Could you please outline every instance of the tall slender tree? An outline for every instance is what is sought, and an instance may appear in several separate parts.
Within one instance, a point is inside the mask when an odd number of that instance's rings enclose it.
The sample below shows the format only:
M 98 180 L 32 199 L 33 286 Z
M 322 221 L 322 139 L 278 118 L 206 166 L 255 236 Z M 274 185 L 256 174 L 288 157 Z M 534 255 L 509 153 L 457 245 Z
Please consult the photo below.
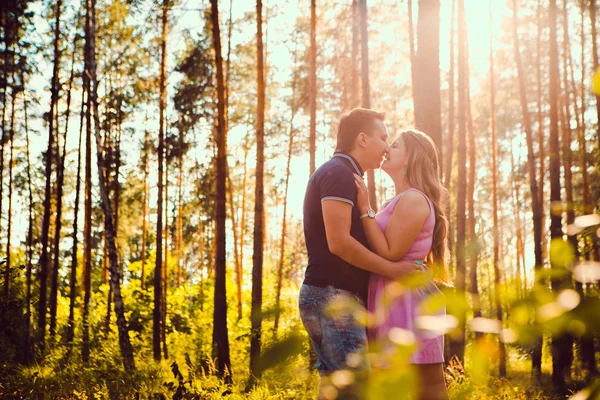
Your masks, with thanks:
M 289 132 L 288 147 L 285 178 L 283 198 L 283 211 L 281 231 L 279 258 L 277 269 L 276 284 L 275 315 L 273 333 L 276 338 L 279 324 L 280 312 L 280 302 L 283 279 L 286 240 L 287 232 L 287 208 L 288 204 L 287 199 L 289 186 L 290 168 L 294 139 L 294 119 L 296 110 L 295 103 L 296 90 L 295 77 L 292 77 L 291 111 Z M 294 52 L 294 65 L 296 60 L 296 52 Z
M 456 226 L 456 287 L 457 295 L 463 297 L 466 287 L 466 269 L 465 252 L 466 230 L 466 200 L 467 178 L 466 164 L 467 100 L 467 92 L 466 87 L 468 77 L 466 71 L 467 64 L 466 45 L 466 28 L 464 0 L 458 0 L 458 124 L 458 151 L 457 155 L 458 177 L 457 195 Z M 452 357 L 456 357 L 460 362 L 464 362 L 465 336 L 465 310 L 459 310 L 460 314 L 458 317 L 460 324 L 458 336 L 453 339 L 450 352 Z
M 153 337 L 153 355 L 155 360 L 161 360 L 162 306 L 163 298 L 162 279 L 163 271 L 163 234 L 163 170 L 165 151 L 165 119 L 166 97 L 166 45 L 168 22 L 169 0 L 163 0 L 161 8 L 162 13 L 161 22 L 161 56 L 159 85 L 160 89 L 159 108 L 159 132 L 158 155 L 158 186 L 157 209 L 156 246 L 156 256 L 154 272 Z
M 79 238 L 78 233 L 78 222 L 81 182 L 81 155 L 83 131 L 83 124 L 85 113 L 85 104 L 86 88 L 83 86 L 81 101 L 80 121 L 77 164 L 75 195 L 73 227 L 72 238 L 71 263 L 69 305 L 69 312 L 66 337 L 67 341 L 67 358 L 69 358 L 72 350 L 72 343 L 74 338 L 75 322 L 75 314 L 74 312 L 77 295 L 77 275 Z
M 550 200 L 555 204 L 559 204 L 561 200 L 560 167 L 559 112 L 559 100 L 560 82 L 557 34 L 557 9 L 556 0 L 551 0 L 549 4 L 549 82 L 550 104 L 549 160 L 550 182 L 551 191 Z M 553 334 L 552 341 L 552 362 L 553 366 L 552 379 L 556 389 L 562 392 L 566 390 L 566 379 L 570 377 L 570 369 L 572 361 L 572 337 L 567 334 Z M 552 240 L 562 240 L 562 213 L 554 211 L 551 215 L 550 231 Z M 554 278 L 552 280 L 552 290 L 558 292 L 568 286 L 569 278 Z M 551 268 L 563 270 L 566 266 L 557 264 L 555 259 L 551 259 Z
M 107 174 L 106 166 L 103 154 L 98 107 L 97 92 L 98 84 L 96 76 L 96 57 L 95 53 L 96 27 L 96 0 L 91 0 L 90 32 L 87 38 L 90 42 L 88 50 L 90 89 L 89 93 L 90 103 L 93 109 L 96 146 L 98 179 L 99 181 L 101 202 L 107 229 L 106 236 L 110 269 L 110 285 L 113 295 L 113 301 L 118 333 L 119 343 L 123 364 L 126 371 L 130 372 L 136 368 L 125 315 L 125 308 L 120 288 L 121 275 L 116 244 L 116 231 L 115 231 L 113 206 L 108 196 L 108 189 L 106 180 Z
M 144 134 L 144 139 L 142 153 L 142 158 L 144 175 L 143 190 L 142 223 L 142 238 L 141 261 L 141 274 L 140 278 L 141 280 L 140 285 L 142 291 L 146 289 L 146 280 L 145 282 L 147 255 L 146 256 L 147 235 L 148 194 L 148 177 L 149 173 L 148 169 L 149 153 L 149 149 L 150 145 L 149 140 L 149 133 L 148 129 L 145 129 Z
M 262 0 L 257 0 L 257 97 L 256 144 L 256 178 L 254 220 L 253 257 L 252 286 L 251 329 L 250 362 L 250 378 L 247 385 L 247 389 L 253 386 L 261 374 L 259 363 L 261 350 L 262 300 L 263 258 L 264 244 L 264 130 L 265 108 L 265 93 L 262 14 Z
M 544 190 L 545 184 L 545 149 L 546 145 L 544 135 L 544 115 L 542 107 L 542 60 L 544 55 L 542 44 L 543 25 L 541 19 L 542 8 L 541 4 L 541 0 L 538 0 L 536 12 L 536 22 L 537 28 L 536 47 L 537 51 L 536 58 L 536 90 L 537 112 L 537 132 L 538 148 L 539 170 L 539 189 L 538 212 L 541 219 L 540 226 L 545 227 L 545 214 L 544 216 L 545 200 Z M 545 229 L 541 228 L 542 261 L 546 259 L 547 249 L 547 242 Z
M 92 144 L 92 127 L 90 95 L 91 87 L 90 82 L 90 78 L 91 28 L 91 0 L 85 0 L 85 7 L 86 11 L 85 22 L 84 70 L 83 77 L 83 86 L 86 93 L 85 115 L 86 119 L 85 180 L 84 211 L 84 244 L 83 275 L 82 282 L 84 297 L 82 315 L 82 359 L 84 363 L 88 363 L 90 352 L 89 325 L 89 312 L 91 297 L 92 244 L 92 193 L 91 170 L 92 160 L 91 156 Z
M 54 63 L 51 84 L 51 93 L 50 110 L 48 116 L 48 144 L 47 151 L 45 155 L 45 171 L 46 179 L 44 197 L 44 211 L 42 223 L 42 233 L 41 237 L 42 253 L 40 259 L 40 294 L 38 306 L 38 329 L 40 349 L 44 352 L 46 327 L 47 295 L 47 282 L 49 261 L 48 246 L 48 240 L 50 223 L 51 203 L 51 188 L 52 158 L 55 135 L 54 125 L 55 121 L 54 113 L 58 99 L 59 84 L 60 52 L 60 38 L 61 32 L 60 27 L 62 8 L 62 0 L 57 0 L 56 7 L 54 33 Z
M 360 12 L 361 59 L 362 103 L 362 107 L 367 109 L 371 108 L 370 99 L 369 62 L 368 35 L 368 17 L 367 0 L 359 0 Z M 374 171 L 370 169 L 367 173 L 369 198 L 370 205 L 377 211 L 377 201 L 375 180 Z
M 446 188 L 450 188 L 452 171 L 452 161 L 454 146 L 455 118 L 455 57 L 454 46 L 455 38 L 455 20 L 456 0 L 452 0 L 451 7 L 451 21 L 449 45 L 450 49 L 449 55 L 450 54 L 448 78 L 448 114 L 446 150 L 447 153 L 444 159 L 444 183 Z
M 225 96 L 225 91 L 218 7 L 218 0 L 211 0 L 211 15 L 213 42 L 215 53 L 215 58 L 217 86 L 217 110 L 216 133 L 217 155 L 216 165 L 217 169 L 216 186 L 216 252 L 215 275 L 213 330 L 214 347 L 216 347 L 217 365 L 219 374 L 224 377 L 226 382 L 231 383 L 231 364 L 230 360 L 227 321 L 226 283 L 226 235 L 225 231 L 226 215 L 227 142 Z
M 359 95 L 359 75 L 358 60 L 360 48 L 360 21 L 359 0 L 352 0 L 352 30 L 351 67 L 351 86 L 350 107 L 351 109 L 356 107 L 360 104 Z
M 315 164 L 316 142 L 316 108 L 317 100 L 316 65 L 316 0 L 311 0 L 310 34 L 309 68 L 309 97 L 310 119 L 309 147 L 310 161 L 310 175 L 312 175 L 316 169 Z
M 440 0 L 419 0 L 417 34 L 417 46 L 414 57 L 415 67 L 415 77 L 413 93 L 415 122 L 416 127 L 425 132 L 431 137 L 438 148 L 439 156 L 439 161 L 443 166 L 442 139 L 440 70 L 439 56 Z
M 62 212 L 63 192 L 66 152 L 66 147 L 68 135 L 69 120 L 71 107 L 71 92 L 75 69 L 75 55 L 78 43 L 74 40 L 71 64 L 71 70 L 68 85 L 66 102 L 67 106 L 65 117 L 65 125 L 63 137 L 62 152 L 59 147 L 59 140 L 56 141 L 57 162 L 56 195 L 56 209 L 55 220 L 54 243 L 54 254 L 51 278 L 50 305 L 50 337 L 54 337 L 56 330 L 57 299 L 58 291 L 58 281 L 60 265 L 60 244 L 62 224 Z
M 493 260 L 495 283 L 494 290 L 496 317 L 499 321 L 503 321 L 503 313 L 501 299 L 500 267 L 499 262 L 499 242 L 498 199 L 498 173 L 497 150 L 496 119 L 495 92 L 494 58 L 493 37 L 493 9 L 492 0 L 490 0 L 489 24 L 490 28 L 490 34 L 489 43 L 490 51 L 489 55 L 490 67 L 489 71 L 490 79 L 490 141 L 492 157 L 491 164 L 492 186 L 492 218 L 493 224 L 492 228 L 493 232 Z M 506 377 L 506 350 L 504 342 L 499 335 L 499 377 Z
M 520 41 L 518 35 L 518 13 L 517 0 L 513 0 L 513 43 L 519 86 L 519 95 L 522 112 L 522 122 L 526 137 L 528 156 L 528 170 L 531 195 L 532 215 L 534 232 L 535 276 L 536 286 L 541 278 L 541 270 L 543 266 L 542 254 L 541 233 L 542 229 L 539 202 L 538 184 L 536 176 L 535 164 L 535 155 L 533 149 L 533 135 L 531 125 L 526 92 L 527 90 L 525 77 L 521 59 Z M 535 343 L 532 355 L 532 369 L 534 377 L 539 380 L 541 376 L 542 342 L 542 338 L 538 338 Z
M 599 62 L 598 46 L 597 41 L 597 28 L 596 18 L 597 4 L 597 0 L 589 0 L 589 10 L 591 26 L 592 55 L 593 65 L 594 71 L 597 72 L 600 65 Z M 595 93 L 596 105 L 597 119 L 596 126 L 596 130 L 598 145 L 599 150 L 600 148 L 600 93 Z M 596 254 L 596 257 L 600 257 L 600 254 Z

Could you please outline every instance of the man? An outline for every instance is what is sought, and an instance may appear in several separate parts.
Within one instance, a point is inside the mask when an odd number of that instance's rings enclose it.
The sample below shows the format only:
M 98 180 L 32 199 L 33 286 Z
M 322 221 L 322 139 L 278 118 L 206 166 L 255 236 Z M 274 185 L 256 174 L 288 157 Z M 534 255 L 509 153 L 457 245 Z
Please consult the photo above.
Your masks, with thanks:
M 371 110 L 357 108 L 342 117 L 338 127 L 336 151 L 332 159 L 323 164 L 309 179 L 304 202 L 304 232 L 308 255 L 308 265 L 299 298 L 300 315 L 318 358 L 317 368 L 321 376 L 319 399 L 330 397 L 326 391 L 338 390 L 337 398 L 360 398 L 363 384 L 369 369 L 369 364 L 365 357 L 367 342 L 364 324 L 357 323 L 354 316 L 356 308 L 365 309 L 370 271 L 396 280 L 414 271 L 417 265 L 409 261 L 391 262 L 369 251 L 361 218 L 375 218 L 373 210 L 361 216 L 356 205 L 356 191 L 353 174 L 363 175 L 366 170 L 378 168 L 388 150 L 388 137 L 383 114 Z M 329 376 L 337 370 L 351 369 L 353 383 L 335 388 L 329 384 Z M 345 303 L 346 307 L 336 308 L 337 312 L 330 312 L 331 304 Z

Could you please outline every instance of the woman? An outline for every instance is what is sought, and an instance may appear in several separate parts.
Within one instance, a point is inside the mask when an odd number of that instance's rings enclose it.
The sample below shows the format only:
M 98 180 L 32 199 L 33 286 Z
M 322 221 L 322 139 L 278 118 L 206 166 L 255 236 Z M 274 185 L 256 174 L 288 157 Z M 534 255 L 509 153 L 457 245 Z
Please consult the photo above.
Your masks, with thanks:
M 393 281 L 376 274 L 371 274 L 369 286 L 368 305 L 369 312 L 376 317 L 375 325 L 368 332 L 369 341 L 386 342 L 391 329 L 400 328 L 414 332 L 417 343 L 416 350 L 411 359 L 419 371 L 420 379 L 420 399 L 447 399 L 447 394 L 443 372 L 444 334 L 425 335 L 417 330 L 415 324 L 420 312 L 419 304 L 427 296 L 440 293 L 434 282 L 449 283 L 447 268 L 447 221 L 444 215 L 446 192 L 439 180 L 438 150 L 430 137 L 416 130 L 409 130 L 401 133 L 389 148 L 389 153 L 381 167 L 393 180 L 395 187 L 395 196 L 383 204 L 375 218 L 363 218 L 363 224 L 371 250 L 383 257 L 393 261 L 403 259 L 424 260 L 424 270 L 431 273 L 433 279 L 417 289 L 406 290 L 401 294 L 392 297 L 386 287 Z M 358 191 L 358 205 L 361 215 L 366 213 L 370 208 L 366 186 L 360 177 L 356 175 L 356 184 Z M 445 308 L 436 314 L 444 316 Z

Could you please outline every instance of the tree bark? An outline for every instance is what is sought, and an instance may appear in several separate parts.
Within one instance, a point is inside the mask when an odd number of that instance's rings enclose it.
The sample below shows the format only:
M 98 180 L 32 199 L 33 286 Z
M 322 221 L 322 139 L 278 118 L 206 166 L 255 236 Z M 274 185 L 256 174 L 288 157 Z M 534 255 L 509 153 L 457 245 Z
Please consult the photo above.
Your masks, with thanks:
M 142 214 L 142 232 L 141 277 L 141 289 L 143 292 L 146 288 L 145 283 L 145 277 L 146 271 L 145 271 L 147 255 L 146 254 L 147 230 L 148 199 L 148 176 L 149 172 L 148 170 L 149 148 L 149 132 L 146 128 L 144 136 L 143 162 L 144 174 L 144 186 Z
M 168 278 L 169 276 L 168 265 L 169 243 L 169 187 L 169 164 L 171 156 L 168 147 L 165 147 L 165 208 L 164 213 L 165 213 L 164 246 L 164 256 L 162 268 L 162 272 L 163 276 L 162 281 L 161 327 L 161 338 L 163 355 L 164 359 L 169 359 L 166 338 L 167 299 Z
M 360 46 L 360 16 L 358 0 L 352 0 L 352 43 L 351 58 L 352 62 L 351 81 L 351 100 L 350 109 L 356 108 L 360 104 L 359 95 L 359 89 L 360 81 L 358 65 L 358 61 Z
M 134 371 L 135 367 L 132 347 L 130 342 L 125 314 L 125 308 L 120 289 L 120 278 L 121 274 L 118 263 L 119 263 L 116 242 L 116 234 L 114 222 L 114 212 L 108 194 L 108 190 L 106 182 L 106 167 L 102 151 L 102 146 L 100 132 L 100 125 L 98 109 L 97 92 L 98 83 L 96 77 L 95 44 L 96 29 L 95 26 L 96 17 L 95 12 L 95 0 L 91 0 L 91 28 L 89 36 L 90 44 L 88 47 L 89 55 L 89 68 L 91 84 L 90 87 L 90 102 L 93 107 L 95 135 L 96 141 L 97 166 L 100 189 L 100 194 L 104 216 L 107 222 L 107 230 L 106 235 L 110 265 L 110 283 L 113 294 L 114 310 L 118 329 L 119 345 L 125 370 L 129 372 Z
M 80 177 L 81 169 L 81 149 L 82 145 L 84 112 L 86 102 L 85 98 L 87 89 L 84 85 L 82 92 L 81 102 L 82 106 L 80 114 L 80 122 L 77 167 L 74 212 L 72 240 L 73 244 L 71 255 L 70 293 L 69 312 L 66 337 L 67 341 L 67 360 L 70 356 L 72 351 L 72 344 L 74 337 L 75 322 L 74 311 L 77 294 L 77 271 L 78 261 L 77 257 L 78 249 L 78 221 L 81 181 Z
M 160 73 L 159 128 L 158 161 L 158 186 L 157 209 L 156 248 L 156 258 L 154 272 L 154 298 L 153 321 L 153 356 L 156 361 L 160 361 L 162 357 L 161 350 L 161 343 L 162 321 L 161 315 L 162 305 L 162 274 L 163 252 L 163 182 L 164 146 L 165 128 L 164 123 L 166 103 L 166 44 L 168 13 L 169 6 L 168 0 L 164 0 L 162 6 L 162 13 L 161 24 L 162 28 L 161 41 L 161 56 Z
M 361 65 L 362 87 L 362 108 L 371 109 L 370 98 L 369 63 L 368 41 L 367 6 L 367 0 L 359 0 L 360 10 L 360 17 L 361 53 Z M 377 202 L 375 178 L 373 169 L 367 172 L 369 199 L 370 204 L 375 211 L 377 211 Z
M 211 0 L 211 14 L 213 41 L 215 56 L 217 87 L 217 113 L 216 134 L 217 154 L 216 167 L 217 171 L 216 184 L 216 249 L 213 330 L 213 337 L 217 355 L 217 367 L 219 375 L 224 378 L 227 384 L 232 382 L 227 321 L 226 280 L 226 235 L 225 231 L 226 215 L 226 191 L 227 143 L 226 120 L 225 87 L 223 73 L 223 66 L 218 9 L 218 0 Z
M 416 62 L 415 47 L 414 28 L 413 11 L 412 0 L 408 0 L 407 4 L 408 8 L 408 29 L 409 51 L 411 71 L 411 92 L 413 100 L 413 106 L 416 101 L 415 97 L 416 91 L 416 71 L 417 67 Z
M 511 147 L 511 171 L 512 175 L 511 184 L 511 193 L 513 205 L 513 210 L 515 218 L 516 230 L 516 277 L 516 292 L 518 298 L 523 298 L 525 295 L 521 279 L 521 266 L 525 272 L 525 266 L 522 262 L 523 256 L 523 244 L 520 199 L 520 183 L 515 178 L 516 174 L 516 170 L 514 158 L 514 153 Z
M 597 74 L 599 65 L 599 59 L 597 43 L 597 29 L 596 18 L 597 0 L 590 0 L 589 7 L 591 26 L 592 55 L 594 70 Z M 600 94 L 596 93 L 595 97 L 596 101 L 596 110 L 597 114 L 596 131 L 598 144 L 598 148 L 600 148 Z M 600 257 L 600 256 L 597 252 L 596 257 Z M 596 248 L 596 253 L 598 250 Z
M 489 40 L 490 50 L 489 58 L 490 62 L 490 128 L 492 159 L 491 173 L 492 177 L 492 200 L 493 224 L 492 228 L 493 232 L 493 261 L 495 281 L 494 293 L 495 297 L 496 318 L 502 325 L 503 319 L 503 312 L 501 300 L 501 288 L 499 258 L 499 234 L 498 207 L 497 172 L 498 168 L 497 155 L 496 120 L 495 93 L 495 89 L 493 35 L 491 27 L 493 26 L 493 7 L 492 0 L 490 0 L 490 12 L 489 16 L 490 36 Z M 499 376 L 502 378 L 506 377 L 506 349 L 500 334 L 498 338 L 499 354 Z
M 440 0 L 419 0 L 417 34 L 417 47 L 414 58 L 416 67 L 413 94 L 415 123 L 416 127 L 426 133 L 432 138 L 438 149 L 440 165 L 443 165 L 442 140 L 440 71 L 439 60 L 439 35 L 440 13 Z
M 7 222 L 7 233 L 6 256 L 4 290 L 5 298 L 9 298 L 10 292 L 10 275 L 12 264 L 12 258 L 11 254 L 12 246 L 11 238 L 12 234 L 13 190 L 13 175 L 14 153 L 14 132 L 15 128 L 14 124 L 15 114 L 15 96 L 16 98 L 15 88 L 13 87 L 11 91 L 11 108 L 10 131 L 9 138 L 10 142 L 9 159 L 9 186 L 8 201 L 9 199 Z
M 464 298 L 466 286 L 466 269 L 465 252 L 466 230 L 466 200 L 467 178 L 466 164 L 467 98 L 467 83 L 468 77 L 466 71 L 467 66 L 466 45 L 466 28 L 464 0 L 458 0 L 458 156 L 457 160 L 458 170 L 457 204 L 456 219 L 456 291 L 458 296 Z M 465 311 L 460 309 L 458 317 L 460 326 L 459 335 L 451 343 L 450 355 L 457 358 L 460 362 L 464 364 L 465 336 Z
M 448 132 L 446 150 L 448 154 L 446 156 L 444 160 L 444 178 L 445 188 L 450 189 L 452 170 L 452 161 L 454 146 L 455 116 L 454 117 L 455 109 L 454 105 L 455 95 L 455 71 L 454 67 L 455 63 L 454 48 L 455 24 L 455 7 L 456 0 L 452 0 L 451 21 L 451 27 L 449 43 L 450 51 L 449 76 L 448 103 L 448 124 L 447 128 Z M 446 214 L 449 215 L 449 207 Z
M 262 334 L 261 335 L 262 315 L 262 289 L 263 267 L 264 234 L 264 140 L 265 94 L 262 25 L 262 0 L 257 0 L 257 95 L 258 93 L 256 134 L 257 136 L 256 149 L 257 154 L 256 171 L 255 205 L 254 210 L 253 256 L 251 321 L 252 327 L 250 353 L 250 377 L 246 389 L 253 387 L 262 372 L 259 368 L 259 364 Z
M 544 119 L 542 108 L 542 77 L 541 62 L 543 53 L 541 40 L 542 36 L 541 9 L 541 0 L 538 0 L 536 15 L 537 32 L 536 45 L 537 50 L 536 61 L 536 95 L 537 105 L 537 128 L 538 144 L 539 148 L 538 152 L 539 164 L 539 188 L 538 192 L 539 196 L 538 204 L 539 208 L 541 231 L 542 261 L 546 259 L 547 251 L 547 244 L 545 226 L 545 211 L 544 213 L 545 203 L 544 189 L 545 183 L 545 158 Z
M 228 201 L 230 212 L 230 217 L 232 225 L 234 248 L 234 257 L 236 276 L 236 286 L 237 308 L 237 320 L 240 321 L 242 317 L 242 280 L 243 272 L 239 255 L 239 245 L 238 228 L 236 219 L 236 215 L 233 198 L 233 191 L 229 165 L 227 165 L 227 187 Z
M 85 364 L 89 361 L 90 346 L 89 337 L 89 321 L 88 321 L 91 296 L 92 242 L 92 193 L 91 170 L 92 159 L 91 152 L 91 136 L 92 132 L 91 105 L 90 63 L 91 43 L 91 0 L 86 0 L 85 43 L 85 68 L 83 76 L 83 83 L 84 89 L 87 93 L 86 108 L 86 146 L 85 188 L 84 211 L 84 238 L 83 287 L 84 296 L 82 316 L 82 359 Z
M 550 106 L 549 164 L 551 193 L 550 201 L 558 205 L 561 201 L 560 168 L 559 127 L 559 68 L 557 34 L 557 11 L 556 0 L 551 0 L 549 4 L 550 53 L 549 76 Z M 552 362 L 553 366 L 552 379 L 555 388 L 560 392 L 564 392 L 566 388 L 566 379 L 570 377 L 570 368 L 572 361 L 572 337 L 567 334 L 552 334 Z M 562 214 L 555 211 L 551 213 L 551 222 L 550 231 L 552 240 L 562 240 Z M 568 286 L 569 278 L 558 279 L 554 278 L 552 282 L 552 289 L 557 293 Z M 557 265 L 555 260 L 551 259 L 551 266 L 553 270 L 564 272 L 565 265 Z
M 541 235 L 542 228 L 541 223 L 541 215 L 539 203 L 540 196 L 538 192 L 538 186 L 535 168 L 535 155 L 533 149 L 533 136 L 527 103 L 525 78 L 522 65 L 520 51 L 520 47 L 518 35 L 518 18 L 517 1 L 513 0 L 513 42 L 519 85 L 520 102 L 523 116 L 523 129 L 525 129 L 528 154 L 528 168 L 531 197 L 534 232 L 535 262 L 535 279 L 536 285 L 539 283 L 543 266 Z M 532 372 L 535 379 L 539 381 L 541 374 L 542 342 L 542 337 L 535 341 L 532 357 Z
M 311 0 L 310 36 L 309 65 L 309 96 L 310 118 L 309 148 L 310 162 L 310 175 L 314 174 L 315 168 L 316 138 L 316 100 L 317 94 L 316 71 L 316 0 Z
M 290 122 L 290 127 L 286 168 L 283 201 L 283 211 L 281 233 L 279 259 L 277 268 L 276 287 L 275 310 L 274 326 L 273 329 L 274 338 L 276 338 L 279 324 L 280 312 L 280 304 L 283 275 L 287 229 L 287 198 L 289 186 L 290 168 L 293 147 L 294 131 L 294 124 L 295 109 L 294 105 L 295 97 L 295 84 L 292 85 L 292 94 L 291 98 L 292 106 Z
M 60 52 L 59 48 L 60 34 L 60 21 L 62 5 L 62 0 L 58 0 L 56 4 L 56 12 L 54 32 L 54 64 L 51 85 L 51 98 L 49 115 L 48 146 L 45 156 L 45 170 L 46 180 L 44 196 L 44 211 L 42 223 L 42 233 L 41 237 L 42 253 L 40 259 L 40 294 L 38 306 L 38 343 L 43 354 L 45 350 L 46 317 L 47 305 L 47 284 L 49 257 L 48 250 L 48 241 L 50 221 L 51 195 L 52 156 L 54 143 L 54 114 L 58 96 L 58 78 L 60 62 Z
M 65 117 L 65 126 L 63 138 L 63 143 L 62 156 L 57 142 L 57 181 L 56 210 L 54 240 L 54 256 L 51 281 L 50 304 L 50 335 L 52 339 L 55 335 L 56 329 L 57 298 L 58 292 L 58 280 L 60 264 L 60 234 L 62 227 L 62 208 L 65 164 L 66 152 L 66 146 L 68 135 L 68 130 L 70 114 L 72 84 L 74 77 L 75 54 L 76 50 L 76 41 L 74 45 L 71 63 L 71 70 L 67 93 L 67 107 Z

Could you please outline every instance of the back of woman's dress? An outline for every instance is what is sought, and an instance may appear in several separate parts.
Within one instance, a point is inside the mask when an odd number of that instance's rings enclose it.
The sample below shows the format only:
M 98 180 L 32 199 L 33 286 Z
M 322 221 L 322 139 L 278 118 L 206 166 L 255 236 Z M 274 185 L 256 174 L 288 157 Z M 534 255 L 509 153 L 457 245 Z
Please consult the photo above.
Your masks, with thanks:
M 375 316 L 377 326 L 370 326 L 368 330 L 368 338 L 370 342 L 376 341 L 388 337 L 391 328 L 400 328 L 414 332 L 417 344 L 416 349 L 411 358 L 410 363 L 421 364 L 440 363 L 444 361 L 444 335 L 432 337 L 424 335 L 416 329 L 415 322 L 416 318 L 420 316 L 419 305 L 427 296 L 440 292 L 434 282 L 430 281 L 425 285 L 415 289 L 406 290 L 403 294 L 393 297 L 384 289 L 393 281 L 385 277 L 375 274 L 371 274 L 369 285 L 368 308 L 370 314 Z M 377 222 L 384 233 L 395 207 L 400 198 L 409 191 L 416 191 L 422 194 L 427 200 L 430 207 L 430 213 L 417 237 L 402 259 L 407 260 L 425 260 L 430 251 L 435 223 L 435 214 L 433 205 L 427 196 L 412 187 L 406 191 L 396 196 L 384 204 L 376 216 Z M 445 307 L 435 313 L 437 315 L 445 315 Z

